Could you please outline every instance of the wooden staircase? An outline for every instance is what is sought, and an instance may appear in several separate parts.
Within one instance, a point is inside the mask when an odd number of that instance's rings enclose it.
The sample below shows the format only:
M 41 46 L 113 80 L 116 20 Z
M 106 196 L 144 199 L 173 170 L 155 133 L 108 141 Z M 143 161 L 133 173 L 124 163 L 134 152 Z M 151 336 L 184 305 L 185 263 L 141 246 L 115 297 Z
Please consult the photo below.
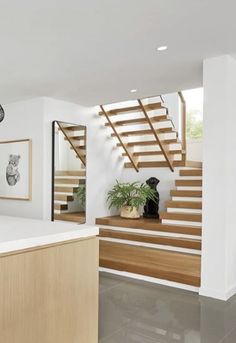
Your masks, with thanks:
M 184 166 L 186 158 L 185 145 L 180 141 L 172 119 L 168 113 L 168 109 L 158 96 L 153 98 L 139 99 L 134 104 L 111 109 L 111 105 L 104 106 L 100 106 L 101 110 L 98 114 L 106 118 L 105 126 L 110 127 L 112 131 L 111 136 L 118 139 L 117 146 L 123 149 L 122 155 L 125 159 L 124 168 L 133 168 L 138 172 L 140 168 L 167 167 L 173 171 L 175 166 Z
M 77 171 L 56 171 L 54 181 L 54 219 L 56 220 L 71 221 L 80 223 L 84 223 L 85 219 L 85 215 L 84 212 L 68 212 L 69 203 L 74 201 L 75 197 L 75 193 L 76 193 L 80 185 L 85 185 L 85 178 L 86 174 L 85 170 L 81 170 Z
M 71 221 L 81 223 L 85 222 L 85 211 L 77 212 L 70 212 L 70 207 L 75 200 L 75 194 L 80 186 L 85 186 L 86 174 L 86 127 L 79 125 L 73 125 L 66 123 L 56 121 L 58 132 L 62 134 L 65 141 L 69 144 L 70 148 L 75 155 L 75 157 L 79 159 L 78 163 L 78 170 L 56 170 L 54 173 L 54 195 L 53 193 L 54 209 L 52 216 L 54 220 Z
M 202 222 L 202 169 L 201 168 L 197 169 L 188 169 L 180 170 L 179 174 L 181 178 L 175 181 L 176 189 L 169 191 L 172 199 L 165 204 L 167 209 L 165 212 L 161 212 L 160 215 L 163 224 L 177 224 L 190 223 L 195 226 L 201 226 Z
M 143 218 L 136 220 L 122 218 L 118 216 L 114 216 L 102 218 L 97 218 L 96 223 L 100 228 L 100 266 L 106 270 L 132 273 L 130 275 L 136 274 L 157 279 L 162 279 L 196 287 L 200 286 L 201 241 L 202 223 L 202 216 L 201 212 L 202 208 L 201 190 L 202 184 L 202 169 L 187 168 L 179 171 L 180 178 L 175 183 L 177 189 L 170 191 L 172 199 L 165 202 L 166 211 L 160 213 L 160 220 Z

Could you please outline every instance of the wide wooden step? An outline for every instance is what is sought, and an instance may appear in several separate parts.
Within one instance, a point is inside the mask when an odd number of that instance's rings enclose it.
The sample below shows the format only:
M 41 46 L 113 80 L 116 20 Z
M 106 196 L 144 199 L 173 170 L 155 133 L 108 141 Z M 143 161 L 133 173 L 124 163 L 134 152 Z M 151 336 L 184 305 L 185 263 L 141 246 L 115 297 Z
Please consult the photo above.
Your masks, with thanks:
M 140 219 L 126 219 L 119 216 L 107 216 L 109 217 L 96 218 L 96 224 L 100 226 L 105 226 L 137 229 L 160 232 L 177 233 L 186 235 L 201 236 L 201 227 L 176 225 L 166 224 L 161 224 L 160 220 L 154 219 L 150 219 L 141 217 Z
M 161 212 L 160 215 L 160 219 L 170 220 L 183 221 L 197 222 L 201 222 L 202 220 L 202 216 L 201 214 L 191 213 L 184 213 L 166 212 Z
M 132 156 L 150 156 L 163 155 L 162 151 L 161 150 L 159 151 L 141 151 L 132 153 Z M 182 150 L 169 150 L 168 153 L 172 155 L 178 154 L 182 154 Z M 123 154 L 122 152 L 122 156 L 126 156 L 128 155 L 124 152 Z
M 200 271 L 201 259 L 199 255 L 182 253 L 136 246 L 111 242 L 100 240 L 100 266 L 103 267 L 115 270 L 123 271 L 171 281 L 194 286 L 200 286 Z
M 69 187 L 59 186 L 55 186 L 54 189 L 55 192 L 64 193 L 73 193 L 77 191 L 78 189 L 78 187 Z
M 174 201 L 170 200 L 172 201 L 167 201 L 165 202 L 165 206 L 168 208 L 177 208 L 194 209 L 202 209 L 202 202 L 192 201 Z
M 128 147 L 141 146 L 146 146 L 159 145 L 157 141 L 155 140 L 152 140 L 148 141 L 139 141 L 129 142 L 125 145 Z M 177 138 L 172 138 L 174 139 L 166 139 L 161 141 L 163 145 L 168 144 L 175 144 L 180 143 Z M 117 146 L 119 147 L 123 146 L 119 143 L 117 143 Z
M 133 119 L 121 120 L 113 122 L 113 125 L 117 127 L 118 126 L 134 125 L 147 124 L 147 122 L 146 118 L 137 118 Z M 157 115 L 159 116 L 151 117 L 150 118 L 153 124 L 154 123 L 159 122 L 170 121 L 169 117 L 166 115 Z M 110 126 L 110 123 L 106 123 L 105 126 Z
M 112 116 L 117 115 L 131 113 L 142 112 L 142 107 L 141 109 L 140 105 L 135 105 L 137 106 L 132 106 L 120 108 L 114 109 L 107 111 L 106 112 L 108 116 Z M 161 109 L 165 109 L 165 106 L 160 102 L 156 103 L 154 103 L 146 105 L 144 107 L 146 111 L 153 110 Z M 98 113 L 100 114 L 98 115 L 104 115 L 103 111 L 102 111 Z
M 54 200 L 63 201 L 67 202 L 75 200 L 74 199 L 74 197 L 70 195 L 59 194 L 55 194 L 54 196 Z
M 132 241 L 152 244 L 163 245 L 182 248 L 200 250 L 201 248 L 201 241 L 196 239 L 190 239 L 175 237 L 169 237 L 153 235 L 143 234 L 130 232 L 118 231 L 107 229 L 100 229 L 99 237 L 103 237 L 115 239 Z
M 66 204 L 64 204 L 54 203 L 54 209 L 57 210 L 67 210 L 68 209 L 68 205 Z
M 196 187 L 201 187 L 202 185 L 202 180 L 176 180 L 175 183 L 176 186 L 182 186 L 186 187 L 184 186 L 191 187 L 189 186 Z
M 165 161 L 145 161 L 141 162 L 138 162 L 137 164 L 138 168 L 156 168 L 169 167 L 168 163 Z M 184 161 L 180 160 L 181 161 L 173 161 L 173 166 L 175 167 L 179 166 L 183 166 L 184 165 Z M 128 162 L 124 164 L 125 168 L 133 168 L 132 163 Z
M 171 190 L 170 193 L 171 196 L 176 197 L 194 197 L 201 198 L 202 196 L 202 191 L 196 190 L 197 191 L 193 190 L 194 191 L 190 190 Z
M 77 177 L 81 176 L 85 176 L 86 174 L 85 170 L 68 171 L 63 170 L 61 171 L 56 171 L 55 174 L 57 176 L 79 176 Z
M 64 184 L 77 184 L 75 185 L 85 184 L 85 180 L 83 179 L 67 178 L 55 178 L 55 185 Z
M 119 133 L 119 136 L 123 137 L 134 136 L 152 135 L 153 135 L 153 131 L 151 130 L 145 129 L 145 130 L 127 131 Z M 157 129 L 155 130 L 157 134 L 170 133 L 176 133 L 176 131 L 174 131 L 172 127 L 165 127 L 167 128 L 163 128 Z M 116 134 L 112 132 L 111 137 L 116 137 Z
M 65 221 L 74 222 L 81 224 L 85 223 L 86 219 L 85 214 L 85 212 L 74 212 L 70 213 L 55 213 L 54 215 L 54 219 L 57 220 Z
M 180 170 L 179 175 L 182 176 L 202 176 L 202 169 L 182 169 L 184 170 Z

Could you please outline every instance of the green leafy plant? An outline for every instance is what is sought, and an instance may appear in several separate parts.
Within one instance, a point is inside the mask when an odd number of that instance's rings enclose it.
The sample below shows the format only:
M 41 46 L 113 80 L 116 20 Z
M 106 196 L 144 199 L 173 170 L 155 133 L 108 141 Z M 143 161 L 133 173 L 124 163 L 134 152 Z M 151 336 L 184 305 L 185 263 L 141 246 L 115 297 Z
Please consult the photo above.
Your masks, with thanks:
M 77 191 L 76 193 L 76 197 L 79 199 L 80 203 L 84 206 L 86 202 L 86 187 L 84 186 L 80 186 Z
M 118 209 L 122 208 L 124 206 L 136 207 L 137 209 L 141 206 L 145 205 L 147 199 L 152 199 L 153 201 L 157 201 L 155 191 L 146 184 L 138 182 L 128 183 L 121 183 L 116 180 L 116 183 L 112 189 L 108 193 L 107 201 L 109 204 L 109 208 L 114 207 Z

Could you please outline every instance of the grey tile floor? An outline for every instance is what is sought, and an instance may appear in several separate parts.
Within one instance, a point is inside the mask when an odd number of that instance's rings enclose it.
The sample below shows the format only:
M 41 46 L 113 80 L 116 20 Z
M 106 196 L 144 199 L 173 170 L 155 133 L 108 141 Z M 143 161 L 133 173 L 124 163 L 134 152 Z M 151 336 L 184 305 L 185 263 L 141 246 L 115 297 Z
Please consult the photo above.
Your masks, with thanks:
M 204 297 L 200 297 L 194 293 L 126 278 L 120 277 L 105 273 L 100 273 L 100 306 L 99 343 L 175 343 L 179 342 L 184 343 L 236 343 L 236 297 L 231 298 L 228 302 L 219 301 Z

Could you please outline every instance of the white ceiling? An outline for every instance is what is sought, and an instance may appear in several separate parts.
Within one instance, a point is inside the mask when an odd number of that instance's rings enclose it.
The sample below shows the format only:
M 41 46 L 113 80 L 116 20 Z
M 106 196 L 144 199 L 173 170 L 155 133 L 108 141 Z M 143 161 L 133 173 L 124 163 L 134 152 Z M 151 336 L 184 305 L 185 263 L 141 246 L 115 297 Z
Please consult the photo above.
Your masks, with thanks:
M 196 87 L 202 85 L 202 60 L 209 57 L 236 52 L 236 0 L 81 0 L 0 0 L 0 104 L 38 96 L 48 96 L 88 105 L 99 104 Z M 157 53 L 156 46 L 168 45 L 169 49 L 165 52 Z M 138 88 L 138 93 L 130 95 L 130 88 Z

